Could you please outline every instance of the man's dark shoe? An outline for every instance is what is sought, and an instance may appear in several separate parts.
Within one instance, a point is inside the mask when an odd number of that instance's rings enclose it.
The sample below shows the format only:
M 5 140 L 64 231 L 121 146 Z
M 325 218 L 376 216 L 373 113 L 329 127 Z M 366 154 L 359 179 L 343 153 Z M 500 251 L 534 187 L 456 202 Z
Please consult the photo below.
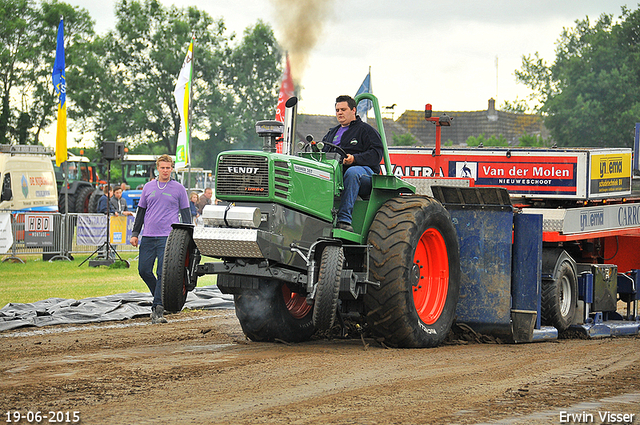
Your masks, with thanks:
M 350 223 L 339 221 L 337 224 L 337 228 L 343 230 L 351 232 L 354 232 L 354 230 L 351 224 L 352 223 Z
M 162 305 L 158 305 L 152 308 L 152 312 L 151 319 L 152 324 L 167 323 L 167 320 L 163 317 L 164 310 Z

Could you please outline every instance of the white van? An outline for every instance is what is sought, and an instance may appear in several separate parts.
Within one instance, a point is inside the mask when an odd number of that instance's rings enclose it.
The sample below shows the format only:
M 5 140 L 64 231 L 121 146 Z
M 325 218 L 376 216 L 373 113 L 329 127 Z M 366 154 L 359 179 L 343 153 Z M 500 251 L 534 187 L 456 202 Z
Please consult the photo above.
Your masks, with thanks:
M 55 174 L 51 159 L 53 152 L 49 149 L 41 146 L 19 145 L 0 145 L 0 210 L 58 212 L 58 198 Z

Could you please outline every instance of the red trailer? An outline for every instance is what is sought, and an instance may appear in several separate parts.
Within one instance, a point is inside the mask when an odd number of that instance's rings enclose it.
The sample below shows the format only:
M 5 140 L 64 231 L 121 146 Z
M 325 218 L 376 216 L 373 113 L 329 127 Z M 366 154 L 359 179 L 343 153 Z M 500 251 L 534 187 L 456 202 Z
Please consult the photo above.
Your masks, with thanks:
M 440 148 L 440 127 L 451 125 L 450 117 L 432 117 L 427 104 L 426 119 L 436 124 L 436 147 L 389 148 L 391 173 L 408 181 L 417 187 L 417 193 L 434 196 L 433 186 L 486 187 L 499 187 L 507 189 L 511 203 L 519 214 L 536 214 L 542 216 L 542 280 L 541 284 L 542 326 L 548 325 L 562 331 L 574 324 L 591 335 L 626 333 L 631 322 L 631 333 L 637 333 L 637 279 L 640 266 L 640 181 L 633 179 L 632 150 L 621 148 L 482 148 Z M 618 318 L 628 320 L 619 329 L 615 323 Z

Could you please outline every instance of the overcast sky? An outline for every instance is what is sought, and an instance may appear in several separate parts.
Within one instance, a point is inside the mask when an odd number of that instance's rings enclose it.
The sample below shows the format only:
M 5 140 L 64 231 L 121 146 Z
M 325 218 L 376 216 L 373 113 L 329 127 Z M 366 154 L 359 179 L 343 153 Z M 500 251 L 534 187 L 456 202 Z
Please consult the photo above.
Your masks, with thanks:
M 299 112 L 314 114 L 332 114 L 335 96 L 342 94 L 354 95 L 371 66 L 373 90 L 383 107 L 396 104 L 395 119 L 406 109 L 423 110 L 425 103 L 432 103 L 434 110 L 474 111 L 486 109 L 488 98 L 496 98 L 498 107 L 506 100 L 526 97 L 529 92 L 524 86 L 515 82 L 514 71 L 520 68 L 522 56 L 538 52 L 549 62 L 554 60 L 555 43 L 564 27 L 572 27 L 576 19 L 588 17 L 593 23 L 603 12 L 619 17 L 622 4 L 634 9 L 638 4 L 617 0 L 453 0 L 449 1 L 407 0 L 397 1 L 377 0 L 161 0 L 167 6 L 173 4 L 179 7 L 193 5 L 218 18 L 223 18 L 229 30 L 241 35 L 245 28 L 260 19 L 272 25 L 279 42 L 289 48 L 285 28 L 296 25 L 279 18 L 277 3 L 312 3 L 322 18 L 307 27 L 304 33 L 318 35 L 316 44 L 311 48 L 306 68 L 294 76 L 302 85 Z M 114 27 L 113 2 L 102 0 L 65 0 L 70 3 L 87 9 L 96 22 L 96 31 L 101 34 Z

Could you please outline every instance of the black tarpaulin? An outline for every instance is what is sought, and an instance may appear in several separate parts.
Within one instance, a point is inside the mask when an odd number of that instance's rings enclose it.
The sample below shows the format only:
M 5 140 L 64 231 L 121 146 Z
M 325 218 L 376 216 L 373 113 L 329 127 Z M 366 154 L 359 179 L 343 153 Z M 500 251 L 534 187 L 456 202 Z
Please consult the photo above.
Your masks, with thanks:
M 79 300 L 58 298 L 52 298 L 32 303 L 9 303 L 0 310 L 0 331 L 4 331 L 29 326 L 41 327 L 51 325 L 92 323 L 122 320 L 140 317 L 149 316 L 151 311 L 152 297 L 149 293 L 140 293 L 133 290 L 127 293 L 98 297 L 87 298 Z M 195 289 L 187 294 L 187 298 L 184 308 L 191 309 L 228 309 L 233 308 L 233 296 L 224 294 L 214 285 Z

